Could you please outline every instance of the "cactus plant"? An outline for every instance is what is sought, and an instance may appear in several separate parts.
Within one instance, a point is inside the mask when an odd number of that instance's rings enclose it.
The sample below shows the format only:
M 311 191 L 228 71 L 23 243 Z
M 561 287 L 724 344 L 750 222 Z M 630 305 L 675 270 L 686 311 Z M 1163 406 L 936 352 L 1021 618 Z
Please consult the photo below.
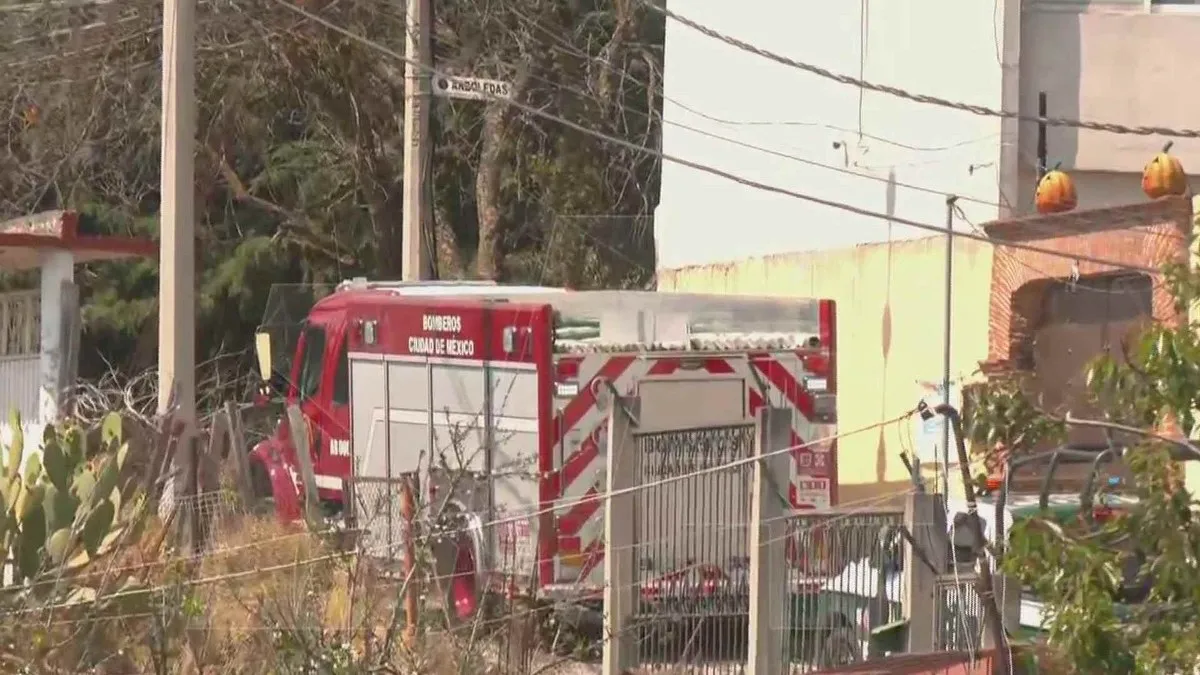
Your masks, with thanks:
M 129 447 L 122 441 L 120 417 L 111 413 L 102 423 L 100 448 L 89 454 L 84 434 L 76 428 L 47 425 L 43 435 L 40 454 L 32 454 L 24 460 L 25 444 L 19 416 L 14 413 L 11 418 L 12 440 L 0 457 L 5 458 L 0 470 L 0 556 L 14 560 L 14 582 L 19 584 L 48 573 L 57 573 L 103 554 L 112 546 L 120 532 L 137 518 L 141 511 L 141 503 L 133 504 L 122 514 L 119 478 Z

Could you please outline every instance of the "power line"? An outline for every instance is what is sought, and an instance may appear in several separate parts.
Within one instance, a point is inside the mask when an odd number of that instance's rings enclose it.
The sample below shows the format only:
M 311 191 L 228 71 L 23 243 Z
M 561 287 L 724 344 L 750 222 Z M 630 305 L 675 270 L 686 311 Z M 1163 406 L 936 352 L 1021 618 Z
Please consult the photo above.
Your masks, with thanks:
M 678 128 L 710 138 L 769 155 L 846 175 L 894 185 L 903 188 L 944 197 L 947 191 L 890 179 L 886 177 L 875 175 L 829 164 L 795 154 L 777 150 L 727 136 L 669 119 L 665 115 L 654 112 L 628 111 L 638 116 L 658 120 L 663 124 Z M 722 124 L 735 124 L 707 114 L 667 97 L 661 89 L 633 75 L 622 73 L 623 77 L 653 92 L 663 99 L 700 117 Z M 532 77 L 553 87 L 574 93 L 582 98 L 600 102 L 595 95 L 580 88 L 555 82 L 534 74 Z M 863 134 L 864 137 L 911 150 L 928 152 L 952 149 L 955 145 L 944 148 L 916 148 L 883 138 Z M 551 49 L 583 58 L 589 58 L 585 52 L 549 44 Z M 960 195 L 961 200 L 988 206 L 1001 206 L 998 202 Z M 519 12 L 514 12 L 522 19 L 542 31 L 549 34 L 549 30 Z M 600 62 L 600 67 L 616 70 L 611 64 Z M 806 123 L 810 126 L 829 126 L 813 123 Z M 959 145 L 967 145 L 972 142 L 965 142 Z
M 893 181 L 889 178 L 829 164 L 795 154 L 769 148 L 672 120 L 654 112 L 628 111 L 647 118 L 658 118 L 662 123 L 718 140 L 763 153 L 854 177 L 885 183 L 892 183 L 898 187 L 929 194 L 944 195 L 946 191 L 902 181 Z M 744 124 L 761 125 L 770 123 L 762 122 L 751 122 L 743 123 L 726 120 L 685 105 L 666 96 L 659 87 L 655 87 L 637 77 L 624 74 L 627 78 L 689 112 L 718 123 L 730 125 Z M 518 11 L 517 16 L 530 26 L 545 33 L 559 44 L 548 45 L 552 49 L 584 58 L 591 58 L 587 54 L 568 44 L 535 19 L 527 16 Z M 582 97 L 598 101 L 595 95 L 579 88 L 552 81 L 544 77 L 532 76 L 556 88 L 572 92 Z M 946 150 L 978 141 L 966 141 L 943 148 L 920 148 L 905 145 L 887 138 L 864 135 L 875 140 L 900 147 L 921 151 Z M 960 195 L 959 199 L 987 206 L 999 206 L 999 202 L 973 197 Z M 62 58 L 60 54 L 40 57 L 36 60 Z M 834 127 L 812 123 L 786 123 L 787 124 Z M 142 36 L 143 32 L 120 38 L 125 40 Z M 601 67 L 616 70 L 611 64 L 600 62 Z M 98 44 L 83 49 L 101 48 L 108 45 Z M 158 62 L 151 61 L 140 65 L 149 66 Z M 8 65 L 22 65 L 21 61 Z M 200 0 L 200 4 L 206 4 L 207 0 Z
M 892 222 L 939 234 L 951 232 L 950 228 L 881 213 L 842 202 L 763 183 L 705 164 L 642 146 L 587 127 L 516 100 L 485 94 L 489 99 L 504 102 L 530 115 L 554 122 L 585 135 L 637 152 L 653 155 L 665 160 L 765 192 L 782 195 L 863 216 Z M 1126 270 L 1158 275 L 1160 271 L 1152 268 L 1128 265 L 1120 262 L 1094 256 L 1067 254 L 1051 248 L 1015 241 L 1004 241 L 970 232 L 952 232 L 958 237 L 1059 257 L 1063 257 Z M 338 25 L 301 7 L 282 0 L 273 0 L 279 5 L 352 40 L 402 62 L 407 62 L 406 57 L 388 47 Z M 437 68 L 419 64 L 422 69 L 437 77 L 450 76 Z
M 824 163 L 800 155 L 766 147 L 668 119 L 664 113 L 625 110 L 639 116 L 658 119 L 661 123 L 766 154 L 851 176 L 893 185 L 897 187 L 944 197 L 947 191 Z M 859 133 L 853 130 L 812 122 L 741 122 L 726 120 L 689 106 L 666 95 L 660 86 L 655 86 L 604 61 L 595 61 L 599 66 L 613 71 L 623 79 L 640 86 L 690 113 L 722 125 L 733 126 L 743 125 L 762 126 L 777 124 L 820 127 L 852 133 Z M 535 19 L 513 9 L 517 17 L 531 27 L 547 35 L 553 43 L 547 45 L 550 49 L 587 60 L 595 60 L 592 56 L 573 45 Z M 863 133 L 862 137 L 914 151 L 925 152 L 947 151 L 1000 136 L 995 134 L 942 147 L 924 147 L 912 146 L 890 139 Z M 1026 225 L 1031 229 L 1056 237 L 1066 234 L 1083 234 L 1092 231 L 1085 227 L 1065 227 L 1061 224 L 1051 225 L 1031 222 Z M 533 76 L 553 87 L 572 92 L 583 98 L 602 103 L 594 94 L 576 87 L 552 81 L 543 77 Z M 987 206 L 1014 208 L 1001 190 L 999 202 L 957 194 L 959 200 Z M 1123 231 L 1138 231 L 1137 225 L 1127 225 L 1116 229 Z M 855 164 L 860 169 L 868 172 L 872 169 Z M 1182 241 L 1187 241 L 1184 236 L 1175 236 Z M 987 233 L 975 228 L 983 236 Z
M 660 85 L 653 89 L 663 100 L 697 116 L 724 126 L 747 127 L 795 127 L 818 128 L 854 135 L 910 151 L 930 153 L 943 152 L 965 147 L 998 137 L 1000 133 L 993 133 L 940 146 L 919 146 L 849 128 L 822 122 L 803 120 L 737 120 L 725 118 L 694 108 L 664 93 Z M 652 86 L 634 75 L 603 61 L 596 60 L 594 56 L 581 50 L 552 30 L 544 26 L 537 20 L 512 7 L 506 9 L 531 26 L 544 33 L 557 44 L 553 49 L 590 61 L 648 89 Z
M 824 68 L 780 55 L 718 31 L 668 9 L 650 0 L 637 0 L 644 6 L 704 35 L 752 54 L 843 84 L 916 102 L 963 111 L 978 115 L 1041 123 L 1050 126 L 1093 130 L 1126 135 L 1160 136 L 1183 138 L 1200 138 L 1200 129 L 1177 129 L 1155 126 L 1130 126 L 1112 123 L 1024 114 L 1013 111 L 1008 111 L 912 92 L 898 87 L 876 83 L 834 72 Z

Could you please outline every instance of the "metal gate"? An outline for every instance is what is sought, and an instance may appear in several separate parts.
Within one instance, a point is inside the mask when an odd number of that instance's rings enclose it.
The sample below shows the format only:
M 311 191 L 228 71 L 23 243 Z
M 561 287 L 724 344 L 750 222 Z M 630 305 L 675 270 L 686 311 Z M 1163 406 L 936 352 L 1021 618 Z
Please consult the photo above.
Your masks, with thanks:
M 0 414 L 0 425 L 7 425 L 11 410 L 16 410 L 28 423 L 38 419 L 38 402 L 40 375 L 40 296 L 38 291 L 0 292 Z
M 753 465 L 726 466 L 753 454 L 755 431 L 754 424 L 737 424 L 636 434 L 639 488 L 635 502 L 637 583 L 641 599 L 637 620 L 642 668 L 676 671 L 686 663 L 688 672 L 742 673 L 746 655 L 749 605 L 748 572 L 749 503 Z

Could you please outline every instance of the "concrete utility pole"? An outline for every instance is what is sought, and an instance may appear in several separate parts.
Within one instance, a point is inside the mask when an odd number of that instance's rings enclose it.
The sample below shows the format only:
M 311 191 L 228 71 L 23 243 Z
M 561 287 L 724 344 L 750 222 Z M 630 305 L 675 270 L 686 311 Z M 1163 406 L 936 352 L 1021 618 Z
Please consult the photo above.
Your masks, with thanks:
M 195 94 L 195 0 L 164 0 L 163 35 L 160 249 L 159 341 L 159 414 L 173 412 L 174 424 L 183 426 L 175 456 L 176 477 L 174 481 L 176 505 L 194 493 L 196 420 L 195 401 L 195 359 L 194 166 L 197 104 Z M 194 544 L 193 515 L 185 509 L 180 513 L 186 545 Z
M 952 287 L 953 283 L 954 225 L 954 215 L 958 197 L 954 195 L 947 195 L 946 200 L 945 269 L 944 286 L 944 330 L 943 361 L 943 403 L 947 406 L 951 406 L 951 373 L 953 300 Z M 951 436 L 949 420 L 943 419 L 942 440 L 942 464 L 944 475 L 948 477 L 950 454 L 949 445 Z M 942 485 L 945 494 L 949 494 L 949 485 Z
M 428 209 L 425 186 L 431 154 L 429 126 L 430 86 L 430 68 L 432 64 L 432 24 L 429 0 L 407 0 L 405 91 L 403 203 L 403 257 L 402 276 L 405 281 L 429 279 L 432 275 L 430 236 L 426 224 Z

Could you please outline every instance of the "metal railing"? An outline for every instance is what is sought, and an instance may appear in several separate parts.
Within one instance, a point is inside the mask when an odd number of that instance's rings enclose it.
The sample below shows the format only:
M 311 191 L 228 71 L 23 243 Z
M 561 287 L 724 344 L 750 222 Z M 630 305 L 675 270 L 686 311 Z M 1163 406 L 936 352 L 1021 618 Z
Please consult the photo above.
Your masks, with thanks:
M 976 573 L 943 574 L 937 578 L 933 617 L 934 648 L 938 651 L 976 651 L 980 649 L 984 639 L 983 605 L 976 591 Z
M 846 512 L 832 511 L 798 515 L 789 520 L 787 546 L 788 571 L 785 588 L 789 598 L 786 625 L 781 626 L 787 659 L 796 672 L 860 662 L 871 655 L 872 631 L 901 619 L 902 539 L 898 530 L 902 522 L 902 511 L 887 509 L 876 512 Z

